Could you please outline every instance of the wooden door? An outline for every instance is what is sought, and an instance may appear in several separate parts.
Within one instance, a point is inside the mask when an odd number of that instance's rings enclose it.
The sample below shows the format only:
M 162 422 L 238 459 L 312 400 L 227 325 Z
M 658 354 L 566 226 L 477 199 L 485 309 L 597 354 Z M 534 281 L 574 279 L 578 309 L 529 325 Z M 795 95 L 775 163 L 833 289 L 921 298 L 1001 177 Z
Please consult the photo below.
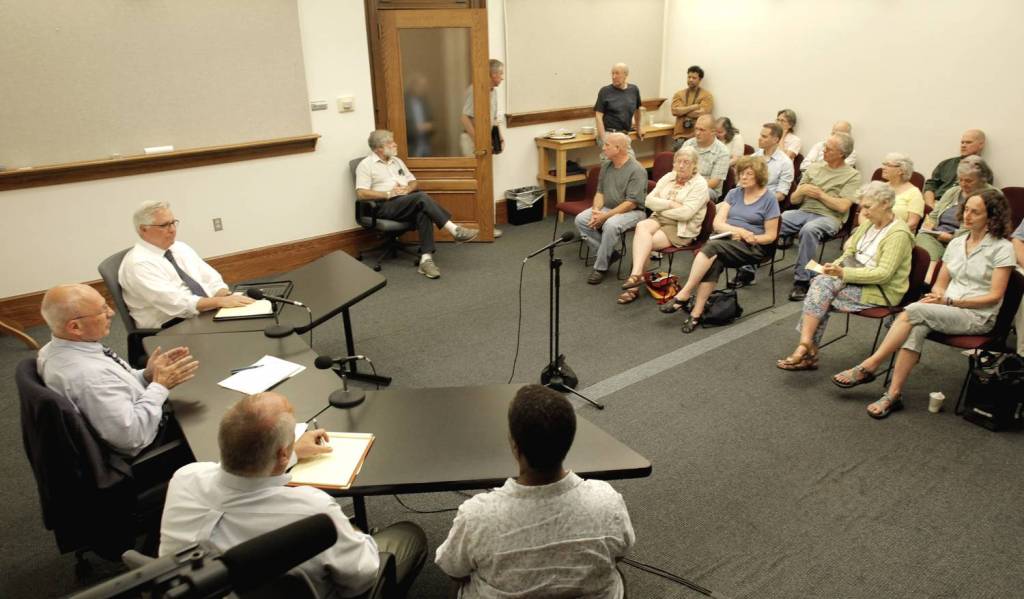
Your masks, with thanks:
M 490 82 L 488 64 L 486 9 L 442 9 L 438 10 L 382 10 L 378 12 L 386 123 L 384 128 L 391 130 L 399 147 L 399 154 L 419 180 L 419 189 L 427 192 L 451 213 L 453 222 L 480 228 L 479 241 L 493 241 L 494 209 L 493 201 L 490 126 Z M 464 132 L 461 117 L 471 89 L 473 115 L 484 116 L 476 119 L 475 135 L 472 139 Z M 451 239 L 442 230 L 437 239 Z

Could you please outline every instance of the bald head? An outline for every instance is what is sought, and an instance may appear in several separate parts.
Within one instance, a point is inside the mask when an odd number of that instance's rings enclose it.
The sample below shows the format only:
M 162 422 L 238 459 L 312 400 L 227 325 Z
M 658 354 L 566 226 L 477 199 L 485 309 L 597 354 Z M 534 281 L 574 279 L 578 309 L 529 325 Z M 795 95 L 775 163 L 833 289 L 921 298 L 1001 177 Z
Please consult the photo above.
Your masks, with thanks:
M 973 155 L 980 155 L 985 147 L 986 139 L 985 133 L 979 129 L 969 129 L 962 134 L 960 145 L 960 153 L 962 157 Z
M 47 291 L 42 300 L 41 309 L 42 316 L 55 337 L 77 341 L 98 341 L 109 334 L 110 318 L 113 314 L 102 295 L 93 288 L 82 284 L 66 284 L 57 286 Z
M 244 397 L 230 407 L 221 420 L 218 436 L 222 468 L 229 473 L 246 477 L 260 477 L 281 474 L 287 465 L 294 441 L 294 419 L 292 406 L 285 396 L 271 391 Z
M 831 132 L 832 134 L 841 133 L 852 134 L 852 125 L 847 121 L 840 120 L 835 122 L 832 127 Z

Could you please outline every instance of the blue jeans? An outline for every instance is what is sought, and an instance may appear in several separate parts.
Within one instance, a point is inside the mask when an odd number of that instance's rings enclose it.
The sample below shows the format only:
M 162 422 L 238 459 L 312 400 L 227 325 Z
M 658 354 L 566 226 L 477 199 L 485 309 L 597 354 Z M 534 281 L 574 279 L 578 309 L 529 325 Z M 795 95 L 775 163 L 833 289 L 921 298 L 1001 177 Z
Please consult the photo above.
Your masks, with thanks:
M 797 258 L 794 269 L 794 278 L 797 283 L 806 284 L 810 281 L 813 273 L 805 268 L 806 264 L 812 259 L 816 258 L 822 242 L 837 234 L 842 224 L 833 217 L 811 213 L 797 209 L 784 211 L 781 216 L 780 236 L 786 236 L 799 235 L 799 244 Z
M 593 208 L 588 208 L 575 217 L 575 224 L 579 232 L 596 256 L 594 265 L 594 269 L 603 272 L 608 270 L 610 256 L 626 231 L 633 229 L 638 223 L 645 218 L 644 210 L 635 210 L 613 216 L 606 220 L 598 231 L 587 226 L 593 212 Z

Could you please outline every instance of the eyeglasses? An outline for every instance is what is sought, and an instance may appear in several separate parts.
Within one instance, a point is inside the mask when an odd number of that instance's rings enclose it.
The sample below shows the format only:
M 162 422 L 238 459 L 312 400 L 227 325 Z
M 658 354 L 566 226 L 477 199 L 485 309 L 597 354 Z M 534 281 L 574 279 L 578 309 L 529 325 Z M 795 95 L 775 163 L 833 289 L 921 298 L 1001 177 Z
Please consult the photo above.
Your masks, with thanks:
M 96 313 L 78 316 L 68 319 L 68 322 L 80 319 L 96 317 L 101 315 L 108 316 L 113 313 L 113 309 L 108 304 L 104 304 L 102 311 Z
M 176 219 L 174 220 L 160 224 L 154 224 L 144 225 L 142 226 L 161 228 L 166 230 L 172 227 L 177 227 L 181 220 Z

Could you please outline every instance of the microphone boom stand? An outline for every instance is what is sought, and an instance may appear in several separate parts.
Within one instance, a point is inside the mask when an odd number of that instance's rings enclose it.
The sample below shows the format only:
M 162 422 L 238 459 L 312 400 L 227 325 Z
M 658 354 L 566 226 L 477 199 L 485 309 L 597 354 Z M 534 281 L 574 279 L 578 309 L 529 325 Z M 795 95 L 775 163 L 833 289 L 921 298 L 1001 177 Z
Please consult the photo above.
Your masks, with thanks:
M 560 318 L 559 310 L 560 304 L 560 268 L 563 262 L 554 256 L 555 246 L 548 247 L 549 257 L 549 363 L 541 372 L 541 384 L 557 391 L 571 393 L 584 400 L 596 408 L 603 411 L 604 405 L 593 400 L 578 392 L 575 388 L 578 384 L 578 378 L 572 369 L 567 365 L 564 354 L 559 354 Z

